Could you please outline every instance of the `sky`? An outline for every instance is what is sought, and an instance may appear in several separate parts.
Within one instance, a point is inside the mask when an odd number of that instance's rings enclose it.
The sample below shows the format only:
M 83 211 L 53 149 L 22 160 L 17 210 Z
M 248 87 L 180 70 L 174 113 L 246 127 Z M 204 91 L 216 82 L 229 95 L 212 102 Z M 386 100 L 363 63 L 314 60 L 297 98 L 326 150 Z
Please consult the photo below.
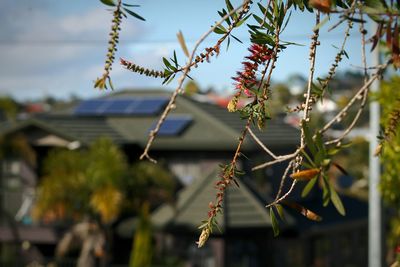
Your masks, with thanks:
M 102 74 L 111 22 L 111 11 L 98 0 L 34 0 L 0 0 L 0 94 L 7 95 L 20 100 L 33 100 L 48 96 L 65 99 L 75 96 L 83 98 L 98 97 L 112 92 L 93 89 L 93 81 Z M 133 10 L 145 18 L 145 22 L 130 17 L 122 22 L 121 43 L 115 58 L 121 57 L 147 67 L 162 70 L 162 57 L 171 57 L 175 49 L 180 62 L 184 64 L 187 59 L 182 53 L 176 37 L 177 32 L 181 29 L 190 51 L 197 39 L 220 17 L 216 12 L 225 6 L 225 0 L 128 0 L 124 2 L 141 5 Z M 249 45 L 247 28 L 243 27 L 233 34 L 243 41 L 243 45 L 232 40 L 228 52 L 224 44 L 219 56 L 193 70 L 190 74 L 202 89 L 213 88 L 222 92 L 232 92 L 232 77 L 241 67 L 241 62 L 248 53 L 247 49 Z M 302 44 L 306 46 L 290 46 L 281 54 L 273 77 L 273 81 L 284 81 L 293 74 L 307 75 L 308 67 L 308 45 L 316 15 L 306 12 L 295 12 L 282 36 L 283 40 Z M 341 45 L 344 28 L 340 27 L 329 33 L 326 30 L 338 20 L 333 15 L 330 20 L 321 30 L 321 45 L 318 49 L 316 75 L 326 75 L 337 51 L 333 46 Z M 123 69 L 116 59 L 111 76 L 116 90 L 131 88 L 165 88 L 171 90 L 176 86 L 176 82 L 162 87 L 162 80 L 138 75 Z M 361 63 L 359 34 L 356 25 L 352 32 L 346 50 L 351 60 L 344 59 L 340 70 L 358 70 Z M 204 43 L 202 47 L 213 46 L 219 35 L 213 34 Z M 232 0 L 232 4 L 240 4 L 239 0 Z

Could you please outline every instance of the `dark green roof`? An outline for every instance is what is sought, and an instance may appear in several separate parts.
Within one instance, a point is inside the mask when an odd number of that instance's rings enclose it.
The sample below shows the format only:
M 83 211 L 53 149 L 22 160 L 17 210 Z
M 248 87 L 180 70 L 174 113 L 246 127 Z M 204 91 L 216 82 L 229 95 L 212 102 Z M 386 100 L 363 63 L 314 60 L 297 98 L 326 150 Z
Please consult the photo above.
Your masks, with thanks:
M 199 178 L 194 182 L 182 190 L 178 196 L 175 206 L 166 203 L 152 213 L 152 222 L 159 227 L 165 227 L 190 229 L 195 230 L 201 223 L 201 221 L 207 219 L 207 213 L 209 209 L 208 203 L 213 202 L 216 194 L 215 183 L 218 178 L 218 172 L 215 171 L 205 177 Z M 269 214 L 269 210 L 265 208 L 266 200 L 262 200 L 260 196 L 255 191 L 250 188 L 248 184 L 238 179 L 239 188 L 234 185 L 227 188 L 224 203 L 224 213 L 218 216 L 218 224 L 222 230 L 227 228 L 232 229 L 236 228 L 271 227 L 271 222 Z M 289 224 L 293 222 L 292 218 L 289 216 L 285 219 Z
M 299 131 L 295 128 L 291 126 L 284 122 L 283 117 L 278 117 L 271 120 L 268 120 L 264 129 L 260 130 L 256 127 L 251 126 L 253 131 L 262 142 L 271 147 L 277 146 L 288 145 L 297 145 L 299 138 Z M 231 128 L 238 134 L 242 131 L 244 126 L 246 122 L 239 118 L 239 114 L 235 113 L 228 112 L 226 108 L 223 108 L 217 105 L 209 103 L 205 103 L 199 102 L 192 100 L 193 103 L 198 106 L 227 127 Z M 254 141 L 246 141 L 247 148 L 253 147 L 256 145 Z M 248 139 L 252 140 L 251 138 Z
M 230 113 L 225 109 L 213 104 L 199 102 L 185 96 L 179 96 L 176 102 L 176 107 L 170 115 L 189 115 L 193 120 L 189 127 L 181 134 L 176 136 L 159 136 L 153 144 L 152 149 L 157 150 L 200 150 L 229 151 L 234 150 L 244 123 L 236 114 Z M 152 116 L 120 116 L 116 115 L 98 116 L 80 116 L 73 113 L 78 103 L 74 103 L 35 119 L 46 130 L 52 129 L 74 140 L 78 140 L 84 143 L 90 143 L 99 137 L 106 136 L 118 143 L 135 144 L 143 147 L 147 143 L 149 130 L 159 118 L 160 114 Z M 263 142 L 271 147 L 294 146 L 298 140 L 298 130 L 284 123 L 280 118 L 269 121 L 264 131 L 254 130 Z M 170 92 L 157 90 L 125 90 L 102 96 L 101 98 L 117 98 L 151 96 L 170 96 Z M 251 150 L 259 149 L 253 141 L 246 140 L 244 149 Z M 22 123 L 27 127 L 27 122 Z

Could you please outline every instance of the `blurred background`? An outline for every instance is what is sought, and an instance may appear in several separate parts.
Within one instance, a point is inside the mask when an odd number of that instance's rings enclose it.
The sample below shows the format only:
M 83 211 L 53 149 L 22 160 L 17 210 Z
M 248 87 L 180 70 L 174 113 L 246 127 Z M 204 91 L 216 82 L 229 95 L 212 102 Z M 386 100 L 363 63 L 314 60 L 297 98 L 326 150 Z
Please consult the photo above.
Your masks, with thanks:
M 175 109 L 162 127 L 150 154 L 159 161 L 157 165 L 139 159 L 151 130 L 167 103 L 176 81 L 162 87 L 160 80 L 134 74 L 124 69 L 116 61 L 111 75 L 116 90 L 99 91 L 93 88 L 93 81 L 102 74 L 112 16 L 110 11 L 99 1 L 2 0 L 0 4 L 0 81 L 0 161 L 0 266 L 216 266 L 349 266 L 368 266 L 368 165 L 369 115 L 367 109 L 349 138 L 352 148 L 337 155 L 334 160 L 347 172 L 331 171 L 330 177 L 340 194 L 347 213 L 342 217 L 332 205 L 322 207 L 321 190 L 317 185 L 307 198 L 301 198 L 302 183 L 290 198 L 322 216 L 322 222 L 309 221 L 300 214 L 289 210 L 285 211 L 285 220 L 280 222 L 280 237 L 274 237 L 269 211 L 264 206 L 275 198 L 285 166 L 281 164 L 252 173 L 252 167 L 269 159 L 254 141 L 246 139 L 239 165 L 245 174 L 239 181 L 239 188 L 232 186 L 227 192 L 224 202 L 224 212 L 219 219 L 220 231 L 215 231 L 205 247 L 198 249 L 196 243 L 199 233 L 198 226 L 206 219 L 210 201 L 215 201 L 215 185 L 220 171 L 219 164 L 229 162 L 236 148 L 237 140 L 244 123 L 238 115 L 227 112 L 226 107 L 234 91 L 231 78 L 238 71 L 250 45 L 246 26 L 234 33 L 243 43 L 232 40 L 228 49 L 222 45 L 220 55 L 191 72 L 191 78 L 184 85 L 185 94 L 178 98 Z M 190 50 L 200 36 L 219 18 L 217 11 L 225 7 L 224 1 L 136 0 L 131 3 L 141 5 L 132 9 L 147 21 L 128 18 L 122 22 L 121 40 L 116 58 L 122 57 L 145 67 L 162 70 L 164 57 L 172 57 L 175 50 L 182 65 L 186 60 L 175 35 L 181 29 Z M 277 155 L 295 152 L 299 138 L 298 124 L 301 118 L 295 113 L 286 114 L 287 108 L 300 104 L 307 81 L 309 44 L 314 22 L 314 13 L 294 13 L 281 39 L 299 44 L 288 47 L 280 57 L 273 78 L 269 111 L 272 118 L 262 132 L 255 128 L 256 135 Z M 330 95 L 316 106 L 312 123 L 314 127 L 321 126 L 333 117 L 348 101 L 364 80 L 361 70 L 360 34 L 355 26 L 345 49 L 350 58 L 345 58 L 330 86 Z M 325 27 L 321 34 L 321 45 L 318 49 L 316 77 L 325 77 L 342 42 L 344 27 L 328 32 Z M 390 248 L 396 242 L 398 221 L 390 219 L 399 211 L 388 206 L 383 226 L 386 231 L 384 244 Z M 332 137 L 339 136 L 350 120 L 337 123 L 327 134 Z M 385 195 L 397 202 L 396 181 L 383 189 Z M 382 94 L 377 97 L 389 106 L 396 98 L 392 94 Z M 400 83 L 396 77 L 384 83 L 384 88 L 396 88 Z M 200 48 L 212 46 L 219 38 L 212 34 Z M 395 251 L 387 249 L 384 256 L 390 261 L 394 259 Z M 397 175 L 397 167 L 392 165 L 389 180 Z M 338 19 L 332 14 L 330 25 Z M 244 105 L 247 100 L 243 98 L 239 104 Z

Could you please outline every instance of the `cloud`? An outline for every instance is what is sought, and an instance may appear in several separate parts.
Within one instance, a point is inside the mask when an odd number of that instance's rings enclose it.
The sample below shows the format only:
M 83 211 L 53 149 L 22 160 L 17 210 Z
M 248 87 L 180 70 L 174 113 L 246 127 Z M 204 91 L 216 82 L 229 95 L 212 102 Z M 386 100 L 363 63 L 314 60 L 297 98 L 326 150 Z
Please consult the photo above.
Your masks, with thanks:
M 19 8 L 19 4 L 9 4 L 0 13 L 0 22 L 3 26 L 0 36 L 0 57 L 2 61 L 0 68 L 0 94 L 10 94 L 20 99 L 29 98 L 42 95 L 45 90 L 53 95 L 53 92 L 59 96 L 68 96 L 73 90 L 81 90 L 85 86 L 91 92 L 92 82 L 97 76 L 101 75 L 107 46 L 107 42 L 112 16 L 103 6 L 82 10 L 65 15 L 53 12 L 52 6 L 41 6 L 46 8 L 38 8 L 27 10 L 23 8 Z M 130 19 L 124 22 L 120 38 L 134 40 L 144 37 L 144 30 L 136 20 Z M 116 75 L 120 71 L 115 67 Z

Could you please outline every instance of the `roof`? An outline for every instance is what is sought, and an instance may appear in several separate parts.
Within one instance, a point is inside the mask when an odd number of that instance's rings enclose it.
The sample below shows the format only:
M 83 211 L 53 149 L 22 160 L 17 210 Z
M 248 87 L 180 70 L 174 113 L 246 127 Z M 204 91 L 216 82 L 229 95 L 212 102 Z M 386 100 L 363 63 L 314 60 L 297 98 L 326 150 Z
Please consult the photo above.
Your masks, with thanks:
M 214 201 L 216 192 L 215 183 L 218 175 L 217 171 L 214 171 L 207 176 L 198 179 L 193 183 L 182 190 L 178 196 L 175 206 L 168 204 L 163 205 L 153 212 L 152 217 L 152 223 L 159 227 L 176 229 L 177 228 L 196 230 L 203 220 L 207 219 L 207 213 L 209 209 L 208 203 Z M 218 216 L 218 224 L 222 231 L 226 229 L 245 228 L 271 228 L 271 222 L 269 214 L 269 210 L 265 207 L 265 203 L 257 193 L 249 187 L 247 183 L 242 180 L 238 179 L 239 189 L 236 185 L 229 186 L 225 194 L 224 207 L 224 213 Z M 287 216 L 286 221 L 291 224 L 292 221 L 291 216 Z
M 117 143 L 134 144 L 144 147 L 147 142 L 150 129 L 158 119 L 160 114 L 136 116 L 122 116 L 117 114 L 89 115 L 76 114 L 75 109 L 80 104 L 75 102 L 62 108 L 43 115 L 38 116 L 33 120 L 23 122 L 12 127 L 7 132 L 29 126 L 30 123 L 47 131 L 69 137 L 67 139 L 75 140 L 85 143 L 92 143 L 97 137 L 107 136 Z M 176 102 L 176 108 L 171 112 L 170 116 L 187 115 L 192 119 L 192 123 L 180 134 L 173 136 L 159 136 L 153 144 L 152 149 L 157 150 L 212 150 L 229 151 L 234 149 L 237 144 L 237 140 L 245 123 L 236 113 L 229 113 L 226 109 L 213 104 L 199 102 L 185 96 L 179 96 Z M 284 123 L 282 119 L 278 118 L 268 122 L 264 131 L 253 129 L 262 142 L 271 147 L 293 145 L 297 143 L 299 134 L 298 130 Z M 170 92 L 158 90 L 125 90 L 102 96 L 98 99 L 113 99 L 162 96 L 163 97 L 170 97 Z M 255 142 L 247 139 L 244 145 L 244 150 L 255 150 L 256 146 Z

